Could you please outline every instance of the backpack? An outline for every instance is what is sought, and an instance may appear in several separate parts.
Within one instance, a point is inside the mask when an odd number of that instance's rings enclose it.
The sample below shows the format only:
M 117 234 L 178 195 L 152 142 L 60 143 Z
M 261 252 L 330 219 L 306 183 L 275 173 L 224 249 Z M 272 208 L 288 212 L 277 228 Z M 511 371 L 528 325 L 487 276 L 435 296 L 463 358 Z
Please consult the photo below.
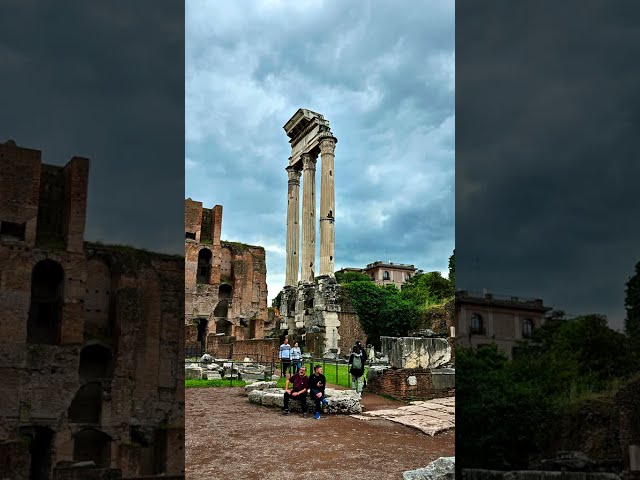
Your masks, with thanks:
M 362 370 L 362 359 L 360 355 L 355 355 L 353 356 L 352 365 L 352 370 Z

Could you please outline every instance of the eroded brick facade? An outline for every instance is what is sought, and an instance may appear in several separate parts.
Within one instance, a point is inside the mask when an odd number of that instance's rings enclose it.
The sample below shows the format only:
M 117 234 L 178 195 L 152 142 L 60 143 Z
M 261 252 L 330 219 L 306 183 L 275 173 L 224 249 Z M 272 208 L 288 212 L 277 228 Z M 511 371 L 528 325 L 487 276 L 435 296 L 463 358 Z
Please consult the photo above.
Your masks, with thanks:
M 267 306 L 266 263 L 264 248 L 221 240 L 222 206 L 218 205 L 211 209 L 203 208 L 202 203 L 187 199 L 185 203 L 185 334 L 187 350 L 207 351 L 207 339 L 213 335 L 220 334 L 234 337 L 238 340 L 264 338 L 264 324 L 268 317 Z
M 183 337 L 183 258 L 122 247 L 85 243 L 84 230 L 89 164 L 87 159 L 75 157 L 63 167 L 41 164 L 41 152 L 7 143 L 0 146 L 0 333 L 0 472 L 11 472 L 11 479 L 48 478 L 80 478 L 77 469 L 67 468 L 77 461 L 93 460 L 97 467 L 82 471 L 82 478 L 123 478 L 164 473 L 182 476 L 184 469 L 184 385 L 182 369 Z

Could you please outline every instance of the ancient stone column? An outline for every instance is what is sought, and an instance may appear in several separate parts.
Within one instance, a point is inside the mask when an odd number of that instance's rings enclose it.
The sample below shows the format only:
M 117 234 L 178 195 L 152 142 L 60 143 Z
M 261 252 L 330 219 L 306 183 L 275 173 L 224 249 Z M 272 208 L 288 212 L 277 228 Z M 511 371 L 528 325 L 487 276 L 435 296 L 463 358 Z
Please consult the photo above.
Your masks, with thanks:
M 288 195 L 287 218 L 286 243 L 286 272 L 285 285 L 294 286 L 298 284 L 299 264 L 300 229 L 299 222 L 299 192 L 301 171 L 297 168 L 293 166 L 288 166 L 286 170 L 288 174 Z
M 303 170 L 303 195 L 302 218 L 302 273 L 301 278 L 302 282 L 313 283 L 315 274 L 314 264 L 315 262 L 315 208 L 316 204 L 315 195 L 315 174 L 317 157 L 309 153 L 302 154 Z
M 335 257 L 335 227 L 334 223 L 335 217 L 334 155 L 335 147 L 337 140 L 332 136 L 326 136 L 320 140 L 319 144 L 321 153 L 321 188 L 320 211 L 320 276 L 329 276 L 334 274 Z

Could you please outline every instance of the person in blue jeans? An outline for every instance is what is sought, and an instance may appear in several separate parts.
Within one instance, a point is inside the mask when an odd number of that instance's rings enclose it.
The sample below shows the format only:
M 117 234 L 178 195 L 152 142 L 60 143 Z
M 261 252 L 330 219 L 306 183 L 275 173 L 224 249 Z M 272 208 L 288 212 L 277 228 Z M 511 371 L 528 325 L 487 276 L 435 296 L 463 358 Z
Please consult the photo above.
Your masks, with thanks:
M 323 374 L 323 370 L 321 365 L 316 365 L 314 368 L 314 372 L 309 378 L 309 384 L 308 382 L 311 397 L 315 403 L 314 419 L 320 419 L 321 405 L 327 405 L 327 401 L 325 395 L 326 378 Z
M 293 371 L 293 374 L 297 373 L 300 369 L 301 365 L 301 350 L 297 341 L 291 349 L 290 353 L 291 363 Z

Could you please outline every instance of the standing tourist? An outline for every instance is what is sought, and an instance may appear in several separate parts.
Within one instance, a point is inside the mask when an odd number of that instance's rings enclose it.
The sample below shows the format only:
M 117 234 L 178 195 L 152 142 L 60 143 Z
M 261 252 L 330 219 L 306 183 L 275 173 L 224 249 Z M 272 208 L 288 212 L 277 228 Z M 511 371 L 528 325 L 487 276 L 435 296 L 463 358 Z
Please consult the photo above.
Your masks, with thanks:
M 361 398 L 363 382 L 363 377 L 365 365 L 363 359 L 361 349 L 358 345 L 354 345 L 352 352 L 349 359 L 349 363 L 350 367 L 349 372 L 351 375 L 351 380 L 352 388 L 356 390 L 360 398 Z
M 286 415 L 290 413 L 289 404 L 290 399 L 294 399 L 300 401 L 301 405 L 303 418 L 307 418 L 307 403 L 306 403 L 308 387 L 308 381 L 309 379 L 306 375 L 306 367 L 302 366 L 297 374 L 293 375 L 286 379 L 285 385 L 284 402 L 283 414 Z M 288 388 L 292 383 L 292 389 Z
M 291 359 L 293 371 L 294 374 L 299 372 L 298 371 L 300 370 L 301 363 L 301 350 L 297 341 L 294 345 L 291 349 Z
M 288 338 L 286 336 L 283 343 L 280 347 L 279 353 L 279 357 L 281 362 L 281 377 L 286 376 L 287 371 L 290 369 L 291 357 L 291 347 L 288 342 Z

